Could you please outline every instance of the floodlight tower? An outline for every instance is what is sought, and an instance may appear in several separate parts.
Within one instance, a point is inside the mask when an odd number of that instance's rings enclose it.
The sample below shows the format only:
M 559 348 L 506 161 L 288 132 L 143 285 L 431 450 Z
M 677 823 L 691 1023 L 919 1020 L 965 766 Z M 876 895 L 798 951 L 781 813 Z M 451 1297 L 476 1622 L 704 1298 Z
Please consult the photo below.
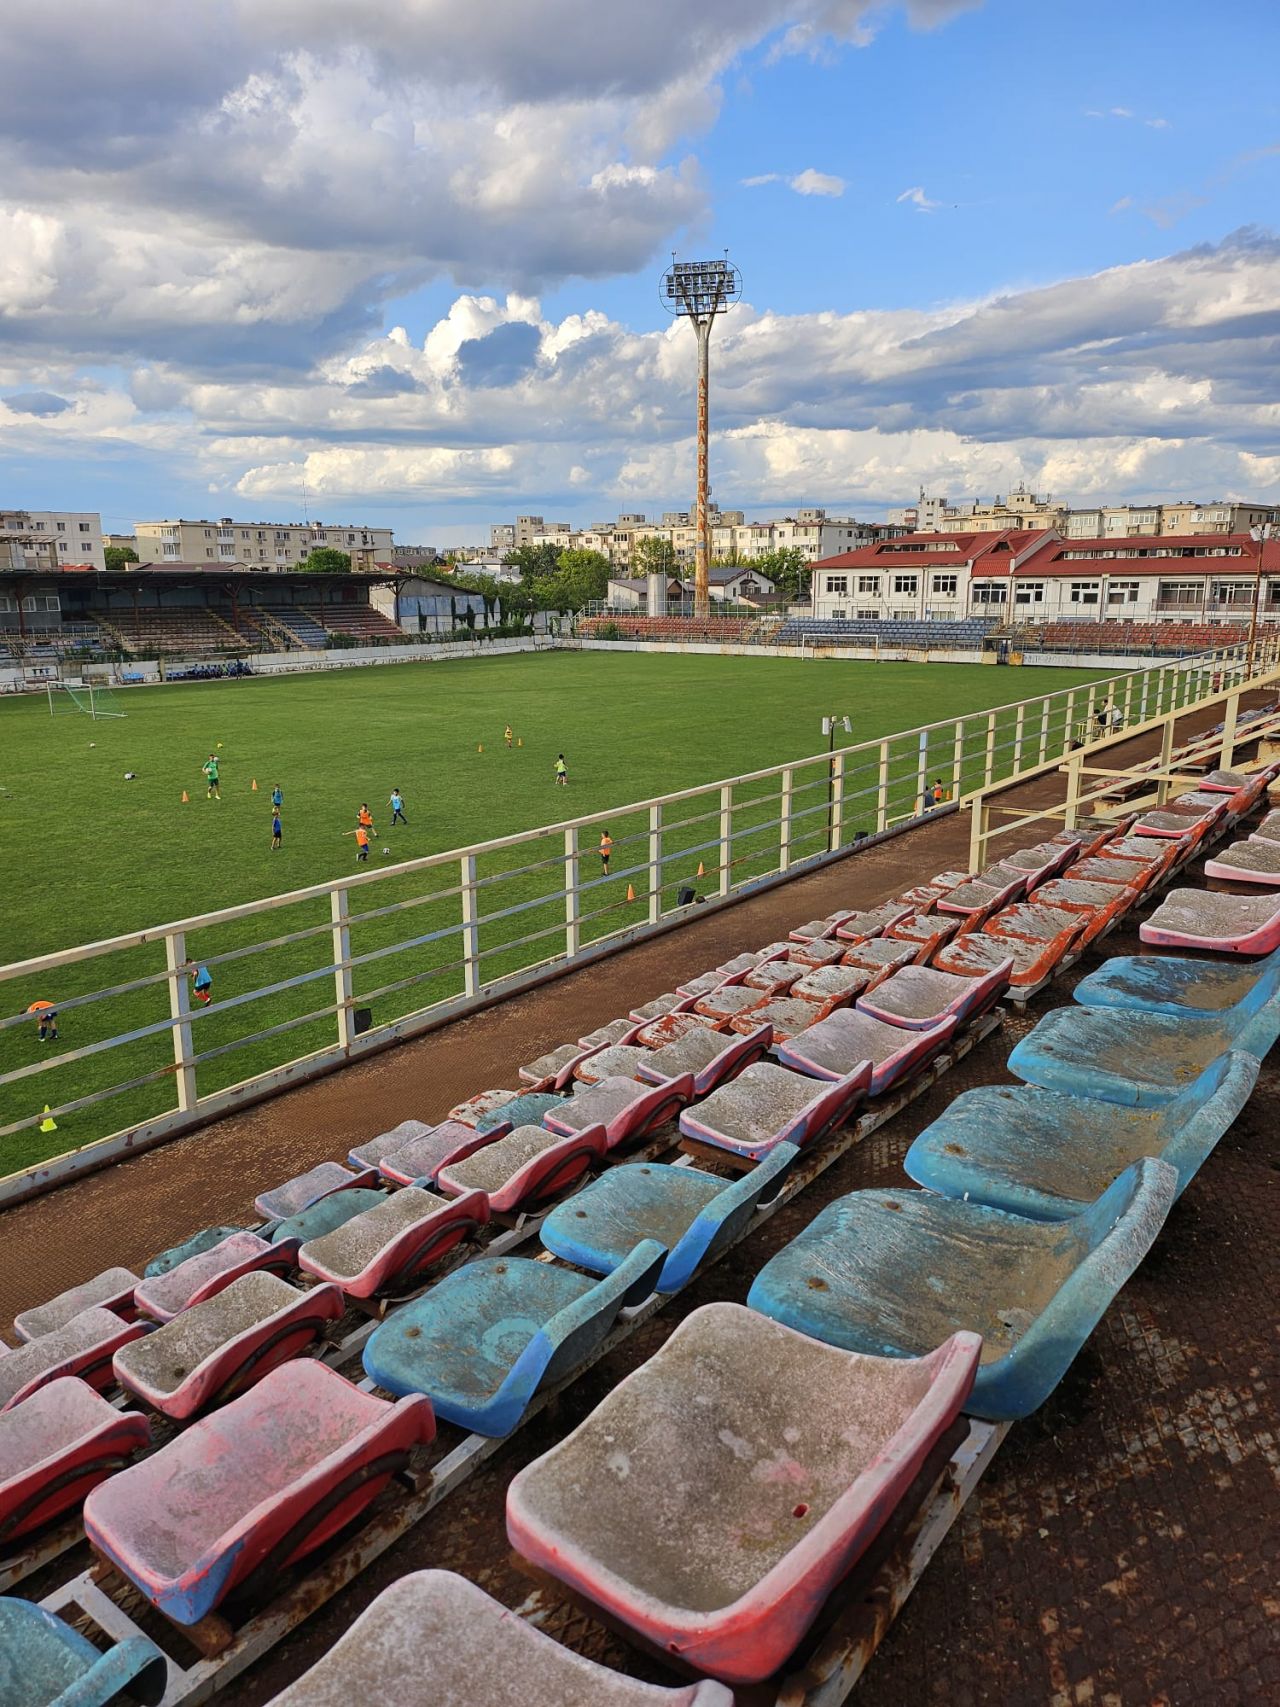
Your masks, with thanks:
M 661 297 L 670 314 L 688 317 L 696 332 L 698 348 L 697 416 L 697 465 L 695 542 L 695 616 L 704 617 L 709 614 L 708 483 L 708 427 L 709 341 L 714 318 L 739 299 L 742 287 L 738 269 L 727 261 L 727 257 L 718 261 L 674 262 L 662 279 Z

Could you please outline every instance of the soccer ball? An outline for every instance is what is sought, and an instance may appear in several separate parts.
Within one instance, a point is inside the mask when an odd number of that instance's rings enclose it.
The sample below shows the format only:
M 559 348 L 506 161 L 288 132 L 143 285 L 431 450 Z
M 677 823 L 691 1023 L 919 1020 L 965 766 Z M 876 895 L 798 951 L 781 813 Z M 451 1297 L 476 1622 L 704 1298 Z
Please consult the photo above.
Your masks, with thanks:
M 384 846 L 382 852 L 384 856 L 390 855 L 391 851 L 390 847 Z
M 88 744 L 91 749 L 96 747 L 96 742 L 91 742 Z

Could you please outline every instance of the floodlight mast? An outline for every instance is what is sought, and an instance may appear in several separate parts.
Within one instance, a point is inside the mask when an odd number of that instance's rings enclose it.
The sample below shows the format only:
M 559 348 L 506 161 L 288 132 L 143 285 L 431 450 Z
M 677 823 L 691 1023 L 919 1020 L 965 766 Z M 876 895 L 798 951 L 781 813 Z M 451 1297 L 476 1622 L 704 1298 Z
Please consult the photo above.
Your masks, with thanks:
M 724 259 L 713 262 L 674 262 L 662 280 L 661 296 L 670 313 L 690 319 L 698 341 L 696 514 L 695 519 L 695 616 L 706 617 L 709 611 L 708 468 L 709 400 L 709 340 L 714 317 L 731 306 L 741 296 L 741 278 L 737 268 Z

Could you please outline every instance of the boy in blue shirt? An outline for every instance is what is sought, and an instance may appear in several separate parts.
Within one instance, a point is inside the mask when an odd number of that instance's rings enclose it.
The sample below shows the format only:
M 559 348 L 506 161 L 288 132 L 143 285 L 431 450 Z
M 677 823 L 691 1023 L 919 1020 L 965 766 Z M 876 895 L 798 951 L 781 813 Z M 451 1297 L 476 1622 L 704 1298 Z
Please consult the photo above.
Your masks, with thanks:
M 275 812 L 278 814 L 283 804 L 283 792 L 278 784 L 273 787 L 271 798 L 271 803 Z
M 282 825 L 278 806 L 273 808 L 271 851 L 276 851 L 282 847 Z
M 393 788 L 388 803 L 392 809 L 393 815 L 391 822 L 393 827 L 397 820 L 407 825 L 407 818 L 404 813 L 402 796 L 398 788 Z

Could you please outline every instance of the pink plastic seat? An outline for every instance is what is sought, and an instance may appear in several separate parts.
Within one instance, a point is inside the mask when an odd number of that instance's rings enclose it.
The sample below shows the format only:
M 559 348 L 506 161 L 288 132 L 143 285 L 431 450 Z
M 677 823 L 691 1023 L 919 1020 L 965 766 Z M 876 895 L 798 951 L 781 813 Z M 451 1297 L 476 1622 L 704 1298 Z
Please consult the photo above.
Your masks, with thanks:
M 657 1020 L 668 1014 L 676 1013 L 689 1006 L 692 999 L 670 991 L 630 1009 L 629 1018 L 638 1023 L 645 1023 Z
M 530 1087 L 526 1084 L 517 1090 L 494 1088 L 476 1094 L 451 1108 L 445 1116 L 446 1121 L 453 1121 L 474 1128 L 479 1121 L 496 1113 L 508 1103 L 519 1096 L 527 1093 Z
M 367 1166 L 354 1170 L 329 1160 L 280 1185 L 260 1194 L 255 1200 L 255 1210 L 266 1220 L 286 1219 L 301 1212 L 335 1191 L 350 1188 L 367 1188 L 377 1184 L 377 1166 Z
M 810 970 L 792 986 L 791 996 L 829 1011 L 836 1006 L 845 1005 L 870 985 L 873 976 L 864 969 L 841 964 Z
M 383 1177 L 395 1184 L 406 1186 L 420 1180 L 434 1181 L 439 1170 L 448 1160 L 474 1145 L 477 1137 L 476 1127 L 449 1118 L 435 1127 L 425 1128 L 405 1145 L 383 1156 L 379 1164 L 379 1170 Z M 500 1136 L 511 1128 L 506 1121 L 501 1121 L 485 1134 L 490 1138 Z
M 573 1075 L 576 1082 L 589 1085 L 611 1076 L 636 1077 L 641 1063 L 650 1052 L 647 1048 L 637 1044 L 617 1044 L 608 1046 L 589 1056 L 575 1066 Z
M 434 1438 L 434 1419 L 429 1401 L 419 1394 L 392 1404 L 362 1392 L 322 1363 L 306 1360 L 275 1369 L 241 1398 L 197 1422 L 157 1452 L 94 1489 L 85 1505 L 85 1528 L 91 1542 L 165 1615 L 180 1625 L 195 1625 L 233 1592 L 254 1600 L 278 1592 L 280 1573 L 350 1523 L 379 1495 L 393 1474 L 407 1465 L 413 1449 Z
M 844 1008 L 777 1047 L 778 1060 L 798 1072 L 826 1080 L 836 1080 L 853 1071 L 859 1062 L 872 1061 L 873 1067 L 868 1093 L 872 1097 L 883 1095 L 926 1063 L 947 1044 L 959 1022 L 952 1015 L 930 1029 L 918 1031 L 887 1024 L 857 1010 Z
M 680 1130 L 686 1137 L 759 1161 L 782 1142 L 800 1147 L 816 1143 L 845 1121 L 866 1095 L 871 1075 L 871 1063 L 863 1061 L 847 1074 L 826 1087 L 815 1090 L 813 1080 L 768 1062 L 759 1062 L 680 1115 Z
M 835 999 L 819 1004 L 794 996 L 782 996 L 769 1001 L 759 1009 L 736 1017 L 730 1023 L 730 1031 L 742 1035 L 748 1035 L 761 1026 L 768 1026 L 776 1040 L 791 1036 L 804 1029 L 839 1004 Z
M 241 1275 L 262 1269 L 283 1276 L 294 1269 L 298 1242 L 288 1239 L 274 1245 L 252 1232 L 238 1232 L 210 1249 L 189 1258 L 166 1273 L 143 1279 L 134 1291 L 138 1308 L 159 1322 L 167 1322 L 182 1311 L 213 1296 Z
M 744 983 L 720 985 L 716 990 L 699 997 L 695 1003 L 695 1012 L 719 1022 L 728 1022 L 755 1009 L 762 1008 L 769 999 L 767 993 L 759 989 L 749 987 Z
M 998 936 L 993 933 L 994 920 L 981 931 L 968 933 L 943 946 L 933 957 L 933 965 L 940 970 L 962 976 L 982 976 L 1007 960 L 1013 961 L 1010 983 L 1013 988 L 1034 989 L 1048 978 L 1069 952 L 1079 933 L 1080 915 L 1072 915 L 1072 923 L 1045 940 Z
M 407 1119 L 391 1129 L 353 1146 L 348 1153 L 348 1160 L 353 1166 L 377 1168 L 382 1158 L 406 1144 L 413 1138 L 434 1130 L 430 1124 L 416 1119 Z
M 789 934 L 791 943 L 803 943 L 809 941 L 826 940 L 834 936 L 837 928 L 840 924 L 853 915 L 855 909 L 843 909 L 822 918 L 809 921 L 794 928 Z
M 778 959 L 765 962 L 748 972 L 744 980 L 745 987 L 758 990 L 770 998 L 786 994 L 804 969 L 789 959 Z
M 20 1339 L 29 1342 L 57 1329 L 86 1308 L 99 1306 L 129 1320 L 136 1312 L 133 1295 L 139 1278 L 126 1268 L 114 1267 L 40 1305 L 19 1313 L 14 1319 L 14 1328 Z
M 1204 869 L 1206 878 L 1254 884 L 1272 888 L 1280 886 L 1280 844 L 1263 837 L 1251 837 L 1225 849 L 1206 861 Z
M 583 1049 L 602 1049 L 631 1042 L 638 1028 L 638 1022 L 628 1018 L 618 1018 L 595 1028 L 578 1040 Z
M 569 1136 L 599 1121 L 605 1126 L 609 1150 L 640 1138 L 672 1120 L 694 1095 L 692 1074 L 686 1074 L 650 1088 L 632 1079 L 612 1078 L 580 1090 L 564 1104 L 544 1114 L 543 1123 L 551 1132 Z
M 848 945 L 835 938 L 829 939 L 815 939 L 806 943 L 796 943 L 790 950 L 787 957 L 788 964 L 803 971 L 841 963 Z
M 963 920 L 957 916 L 947 916 L 935 913 L 920 913 L 911 915 L 885 932 L 886 938 L 914 943 L 919 950 L 919 956 L 922 961 L 929 959 L 937 948 L 950 939 L 960 930 Z
M 0 1414 L 0 1556 L 8 1552 L 12 1543 L 82 1504 L 89 1490 L 129 1461 L 134 1452 L 149 1444 L 150 1427 L 141 1413 L 118 1410 L 82 1380 L 62 1376 L 37 1389 L 26 1401 Z
M 1076 862 L 1070 869 L 1071 879 L 1087 883 L 1132 887 L 1136 890 L 1148 886 L 1153 879 L 1156 868 L 1142 865 L 1138 862 L 1109 856 L 1105 849 L 1099 854 Z
M 521 1125 L 493 1140 L 487 1135 L 468 1151 L 454 1155 L 440 1170 L 436 1180 L 441 1191 L 453 1197 L 469 1191 L 485 1193 L 493 1213 L 513 1213 L 527 1205 L 542 1203 L 562 1193 L 605 1156 L 608 1145 L 604 1125 L 597 1123 L 568 1136 L 560 1136 L 541 1126 Z
M 154 1332 L 117 1350 L 112 1363 L 117 1381 L 162 1414 L 183 1422 L 214 1404 L 220 1404 L 265 1377 L 270 1370 L 301 1354 L 346 1308 L 339 1288 L 325 1284 L 304 1292 L 267 1272 L 248 1273 L 203 1303 L 192 1306 Z
M 5 1410 L 20 1405 L 44 1385 L 65 1376 L 76 1376 L 100 1392 L 113 1385 L 112 1358 L 116 1350 L 145 1331 L 141 1322 L 128 1323 L 101 1306 L 91 1306 L 60 1326 L 31 1342 L 0 1353 L 0 1408 Z
M 1152 946 L 1199 949 L 1241 955 L 1265 955 L 1280 946 L 1280 896 L 1269 891 L 1258 894 L 1235 895 L 1191 889 L 1172 890 L 1153 914 L 1140 926 L 1140 940 Z
M 977 1334 L 957 1333 L 926 1358 L 884 1359 L 836 1350 L 733 1303 L 712 1303 L 692 1313 L 648 1363 L 622 1381 L 567 1438 L 515 1476 L 507 1492 L 507 1533 L 517 1552 L 689 1667 L 737 1684 L 757 1682 L 783 1666 L 836 1586 L 883 1527 L 968 1397 L 982 1344 Z
M 869 975 L 867 989 L 871 988 L 899 968 L 908 965 L 919 956 L 919 944 L 888 937 L 880 937 L 855 944 L 847 950 L 842 963 L 845 967 L 866 971 Z
M 330 1232 L 303 1244 L 298 1254 L 299 1267 L 323 1280 L 332 1282 L 350 1296 L 364 1299 L 401 1293 L 414 1285 L 429 1267 L 451 1251 L 466 1236 L 489 1221 L 489 1205 L 484 1192 L 472 1191 L 451 1201 L 410 1185 Z
M 647 1083 L 657 1084 L 692 1073 L 694 1097 L 702 1097 L 764 1055 L 773 1042 L 772 1025 L 757 1025 L 743 1036 L 724 1034 L 704 1029 L 691 1031 L 649 1054 L 647 1060 L 640 1064 L 638 1076 Z
M 936 969 L 913 966 L 902 968 L 890 978 L 857 998 L 856 1009 L 886 1023 L 912 1030 L 928 1030 L 951 1016 L 959 1024 L 975 1019 L 992 1007 L 1007 989 L 1013 969 L 1012 957 L 983 975 L 972 977 L 959 976 Z
M 835 933 L 838 940 L 846 944 L 855 943 L 879 936 L 909 915 L 913 907 L 898 901 L 890 901 L 876 908 L 852 914 L 839 925 Z
M 979 921 L 1013 902 L 1025 888 L 1025 875 L 1006 882 L 990 883 L 979 877 L 961 885 L 939 900 L 937 907 L 940 912 L 961 917 L 971 922 Z
M 1066 931 L 1074 938 L 1082 933 L 1093 914 L 1086 910 L 1055 907 L 1037 898 L 1028 902 L 1015 903 L 984 923 L 979 934 L 1006 940 L 1017 939 L 1034 942 L 1048 942 Z M 934 955 L 934 964 L 943 968 L 943 956 Z M 962 945 L 958 942 L 947 947 L 947 956 Z
M 692 1032 L 703 1031 L 717 1032 L 724 1029 L 722 1023 L 691 1011 L 676 1011 L 644 1023 L 636 1036 L 637 1043 L 652 1052 Z

